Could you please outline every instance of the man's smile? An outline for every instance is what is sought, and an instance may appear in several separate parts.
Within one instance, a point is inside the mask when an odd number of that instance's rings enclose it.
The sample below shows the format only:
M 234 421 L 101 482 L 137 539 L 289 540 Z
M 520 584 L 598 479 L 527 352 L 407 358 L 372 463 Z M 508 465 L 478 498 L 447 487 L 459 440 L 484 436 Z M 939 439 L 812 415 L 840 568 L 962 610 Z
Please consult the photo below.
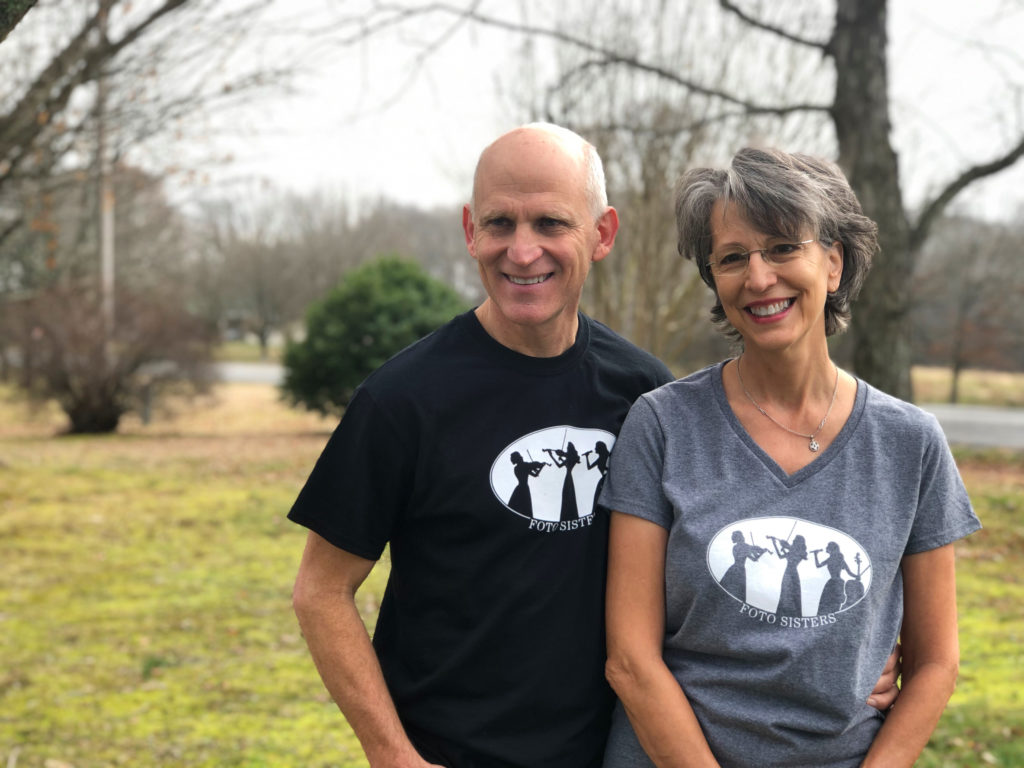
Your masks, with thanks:
M 508 280 L 515 284 L 524 286 L 529 285 L 533 285 L 541 283 L 552 277 L 554 273 L 552 272 L 541 275 L 532 277 L 519 277 L 511 275 L 506 275 Z

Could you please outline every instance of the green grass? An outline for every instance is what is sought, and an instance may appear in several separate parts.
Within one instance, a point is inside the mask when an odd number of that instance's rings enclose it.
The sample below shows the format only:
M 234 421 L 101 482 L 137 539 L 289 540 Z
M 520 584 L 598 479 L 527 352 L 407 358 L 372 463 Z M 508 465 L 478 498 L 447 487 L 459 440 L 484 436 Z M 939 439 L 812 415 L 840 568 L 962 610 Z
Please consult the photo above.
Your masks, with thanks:
M 77 768 L 114 766 L 363 766 L 358 744 L 326 694 L 314 670 L 290 607 L 290 591 L 305 535 L 283 517 L 327 436 L 326 430 L 308 431 L 308 419 L 284 417 L 257 433 L 136 433 L 104 438 L 53 438 L 32 435 L 0 436 L 0 542 L 0 766 L 15 758 L 20 768 L 69 764 Z M 362 599 L 372 613 L 383 585 L 383 570 L 376 570 Z
M 290 607 L 290 591 L 305 534 L 283 517 L 328 436 L 332 421 L 286 410 L 268 387 L 237 385 L 218 388 L 216 396 L 178 405 L 175 417 L 146 426 L 126 419 L 123 435 L 52 438 L 61 416 L 50 408 L 33 413 L 0 390 L 0 764 L 26 768 L 133 766 L 243 767 L 250 768 L 365 766 L 358 744 L 318 680 Z M 992 452 L 957 455 L 985 528 L 958 547 L 963 679 L 920 766 L 1024 766 L 1024 660 L 1021 649 L 1024 638 L 1024 456 Z M 376 569 L 358 599 L 372 623 L 387 566 Z
M 958 544 L 958 599 L 961 647 L 961 672 L 958 687 L 920 765 L 929 768 L 950 768 L 964 766 L 1024 766 L 1024 636 L 1024 524 L 1024 455 L 995 451 L 957 452 L 957 459 L 976 510 L 985 528 Z
M 268 346 L 266 357 L 263 356 L 257 342 L 247 341 L 234 341 L 224 342 L 216 347 L 214 354 L 215 360 L 223 362 L 267 362 L 280 363 L 283 355 L 283 344 L 273 343 Z

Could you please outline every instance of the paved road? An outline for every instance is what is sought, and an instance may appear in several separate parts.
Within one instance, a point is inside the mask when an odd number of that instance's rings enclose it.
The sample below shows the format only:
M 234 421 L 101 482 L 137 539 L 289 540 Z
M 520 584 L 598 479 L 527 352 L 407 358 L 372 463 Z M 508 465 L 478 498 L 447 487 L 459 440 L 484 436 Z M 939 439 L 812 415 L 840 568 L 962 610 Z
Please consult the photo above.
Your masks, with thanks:
M 955 444 L 990 447 L 1024 448 L 1024 409 L 1013 409 L 982 406 L 975 406 L 940 404 L 924 404 L 923 408 L 933 413 L 939 420 L 949 442 Z
M 950 443 L 986 447 L 1024 448 L 1024 409 L 1016 409 L 938 404 L 925 404 L 924 408 L 936 415 Z M 271 363 L 219 363 L 216 367 L 219 378 L 226 381 L 279 385 L 283 379 L 283 369 L 279 365 Z
M 283 369 L 280 365 L 272 363 L 240 363 L 226 362 L 214 364 L 214 369 L 218 379 L 229 382 L 270 384 L 279 385 L 283 380 Z

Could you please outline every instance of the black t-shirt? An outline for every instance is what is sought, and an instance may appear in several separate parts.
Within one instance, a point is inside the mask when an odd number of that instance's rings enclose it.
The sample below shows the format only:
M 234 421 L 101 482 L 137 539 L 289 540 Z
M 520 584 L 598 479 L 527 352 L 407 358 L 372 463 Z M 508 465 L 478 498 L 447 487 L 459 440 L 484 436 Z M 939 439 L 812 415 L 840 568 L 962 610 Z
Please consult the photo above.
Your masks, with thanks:
M 392 696 L 409 734 L 424 756 L 455 768 L 580 768 L 601 763 L 612 696 L 604 680 L 603 604 L 608 514 L 593 507 L 617 431 L 635 398 L 673 378 L 662 363 L 581 313 L 576 343 L 556 358 L 532 358 L 514 352 L 492 339 L 469 311 L 392 358 L 361 385 L 288 516 L 341 548 L 368 559 L 378 559 L 390 541 L 391 570 L 373 640 Z

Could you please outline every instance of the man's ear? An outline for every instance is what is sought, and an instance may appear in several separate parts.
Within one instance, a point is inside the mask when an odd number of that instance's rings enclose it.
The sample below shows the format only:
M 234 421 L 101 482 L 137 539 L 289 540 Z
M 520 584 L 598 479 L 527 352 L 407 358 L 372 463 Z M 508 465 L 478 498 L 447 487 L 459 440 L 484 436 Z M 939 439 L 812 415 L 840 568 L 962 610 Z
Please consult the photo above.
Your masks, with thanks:
M 599 240 L 592 256 L 591 261 L 596 262 L 605 258 L 612 249 L 619 227 L 619 221 L 616 209 L 609 206 L 597 221 L 597 228 L 599 236 Z
M 467 250 L 474 259 L 476 258 L 474 238 L 475 226 L 469 204 L 463 206 L 462 222 Z

